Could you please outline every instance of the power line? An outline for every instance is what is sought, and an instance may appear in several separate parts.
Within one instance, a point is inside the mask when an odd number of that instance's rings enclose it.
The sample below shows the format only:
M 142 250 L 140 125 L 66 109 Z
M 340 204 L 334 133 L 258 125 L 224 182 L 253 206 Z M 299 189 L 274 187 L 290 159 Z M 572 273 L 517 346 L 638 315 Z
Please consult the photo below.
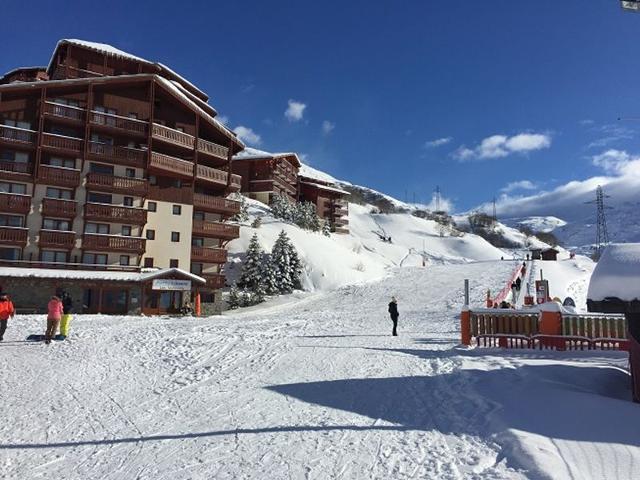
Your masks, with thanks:
M 605 211 L 612 208 L 605 204 L 605 198 L 610 198 L 610 196 L 604 193 L 602 186 L 598 185 L 596 191 L 596 200 L 585 203 L 590 204 L 596 204 L 597 214 L 596 241 L 595 250 L 596 257 L 599 258 L 604 247 L 609 244 L 609 238 Z

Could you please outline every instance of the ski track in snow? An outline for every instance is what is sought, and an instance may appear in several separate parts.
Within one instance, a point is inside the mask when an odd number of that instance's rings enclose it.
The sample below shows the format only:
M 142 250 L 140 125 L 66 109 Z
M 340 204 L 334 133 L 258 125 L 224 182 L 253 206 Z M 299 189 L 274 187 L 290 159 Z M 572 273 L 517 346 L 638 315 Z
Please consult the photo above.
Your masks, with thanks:
M 540 385 L 561 395 L 601 395 L 603 412 L 625 411 L 624 423 L 639 425 L 640 409 L 621 398 L 608 398 L 604 387 L 595 393 L 586 380 L 566 386 L 576 375 L 572 369 L 582 368 L 589 374 L 594 363 L 622 398 L 624 391 L 624 353 L 575 353 L 515 352 L 458 348 L 463 278 L 471 279 L 473 303 L 482 304 L 487 287 L 498 292 L 513 269 L 511 261 L 482 263 L 397 269 L 381 282 L 344 287 L 333 292 L 310 295 L 288 303 L 206 319 L 82 316 L 73 321 L 71 340 L 50 345 L 20 342 L 26 335 L 43 329 L 44 316 L 21 316 L 12 321 L 0 349 L 0 402 L 4 420 L 0 425 L 0 479 L 220 479 L 235 478 L 304 479 L 435 478 L 450 479 L 591 478 L 630 478 L 640 467 L 640 447 L 619 424 L 619 439 L 610 431 L 601 442 L 581 431 L 564 409 L 567 432 L 559 426 L 538 426 L 548 406 L 534 403 L 554 400 L 534 393 Z M 386 308 L 391 294 L 398 297 L 400 314 L 399 337 L 393 338 Z M 576 398 L 558 396 L 563 405 Z

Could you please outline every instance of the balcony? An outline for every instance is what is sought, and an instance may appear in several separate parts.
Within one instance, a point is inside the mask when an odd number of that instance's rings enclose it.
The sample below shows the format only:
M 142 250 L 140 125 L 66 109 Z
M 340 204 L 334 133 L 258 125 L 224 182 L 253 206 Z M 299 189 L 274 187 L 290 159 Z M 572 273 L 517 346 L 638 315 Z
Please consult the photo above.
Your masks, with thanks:
M 228 173 L 214 168 L 208 167 L 204 165 L 197 165 L 196 176 L 197 179 L 211 183 L 220 186 L 227 186 Z
M 348 218 L 342 217 L 337 217 L 339 218 L 334 218 L 334 220 L 333 221 L 336 226 L 343 226 L 348 225 Z
M 193 150 L 195 143 L 195 138 L 191 135 L 185 133 L 153 122 L 152 127 L 152 137 L 157 140 Z
M 215 213 L 226 215 L 234 215 L 240 212 L 240 202 L 227 199 L 222 197 L 218 197 L 200 193 L 194 193 L 193 198 L 193 205 L 195 209 Z
M 0 229 L 0 245 L 26 246 L 28 234 L 28 228 L 13 227 L 9 227 L 3 226 Z
M 85 109 L 78 107 L 61 104 L 49 101 L 45 101 L 43 112 L 47 116 L 77 122 L 84 122 L 85 116 Z
M 216 273 L 217 274 L 213 274 L 202 273 L 198 275 L 206 280 L 206 287 L 215 290 L 220 289 L 225 287 L 226 283 L 226 279 L 225 275 Z
M 61 167 L 57 167 L 46 165 L 40 165 L 38 171 L 38 182 L 49 185 L 64 187 L 77 187 L 80 182 L 80 170 L 72 169 Z
M 85 250 L 100 251 L 108 251 L 129 253 L 142 254 L 145 250 L 146 243 L 145 239 L 138 237 L 133 237 L 85 233 L 83 236 L 82 248 Z
M 142 136 L 146 135 L 148 122 L 132 118 L 96 111 L 90 111 L 90 123 L 94 126 L 107 128 Z
M 69 137 L 55 134 L 43 132 L 42 135 L 42 146 L 52 149 L 64 151 L 76 154 L 83 152 L 84 140 L 82 139 L 73 137 Z
M 28 145 L 32 146 L 35 145 L 37 137 L 37 132 L 32 130 L 25 129 L 4 125 L 0 125 L 0 141 L 7 142 L 13 144 Z
M 0 178 L 11 180 L 31 181 L 29 177 L 33 174 L 33 163 L 21 162 L 5 161 L 1 160 L 0 163 Z
M 195 261 L 208 263 L 212 263 L 221 264 L 226 263 L 227 259 L 227 251 L 222 248 L 212 248 L 192 246 L 191 253 L 191 259 Z
M 230 188 L 235 191 L 239 191 L 241 187 L 241 182 L 242 178 L 240 175 L 232 174 L 231 177 Z
M 148 180 L 136 178 L 116 176 L 112 175 L 91 172 L 86 175 L 86 185 L 87 189 L 112 193 L 118 193 L 142 197 L 146 196 L 148 189 Z
M 152 152 L 149 168 L 162 171 L 165 175 L 168 174 L 174 176 L 180 176 L 186 178 L 193 178 L 194 165 L 192 162 L 156 152 Z
M 199 138 L 197 143 L 198 147 L 198 152 L 207 155 L 223 160 L 228 160 L 228 148 Z
M 107 161 L 134 167 L 145 168 L 146 164 L 147 151 L 133 148 L 109 145 L 96 142 L 89 142 L 89 156 L 98 160 Z
M 349 229 L 345 227 L 335 227 L 334 229 L 334 233 L 341 234 L 347 234 L 349 233 Z
M 0 192 L 0 211 L 4 212 L 22 214 L 26 214 L 30 213 L 31 205 L 31 196 L 27 195 L 7 193 Z
M 199 220 L 193 220 L 193 227 L 192 231 L 194 235 L 215 238 L 223 240 L 231 240 L 239 238 L 240 232 L 239 234 L 240 227 L 236 225 L 231 225 L 222 223 Z
M 44 197 L 42 203 L 42 215 L 47 217 L 68 218 L 75 218 L 77 210 L 77 205 L 76 201 Z
M 44 229 L 40 231 L 38 244 L 40 248 L 56 248 L 70 250 L 75 247 L 76 234 L 72 231 L 44 230 Z
M 144 209 L 106 204 L 88 203 L 84 206 L 84 215 L 86 220 L 91 221 L 95 221 L 114 222 L 126 224 L 144 225 L 147 221 L 147 211 Z

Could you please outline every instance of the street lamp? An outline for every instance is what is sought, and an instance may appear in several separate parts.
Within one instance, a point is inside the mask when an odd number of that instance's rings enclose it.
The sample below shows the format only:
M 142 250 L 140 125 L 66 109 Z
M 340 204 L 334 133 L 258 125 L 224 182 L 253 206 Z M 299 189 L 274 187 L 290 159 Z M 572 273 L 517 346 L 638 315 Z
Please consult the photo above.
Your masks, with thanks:
M 625 10 L 627 10 L 636 12 L 640 12 L 640 0 L 622 0 L 620 1 L 621 7 Z

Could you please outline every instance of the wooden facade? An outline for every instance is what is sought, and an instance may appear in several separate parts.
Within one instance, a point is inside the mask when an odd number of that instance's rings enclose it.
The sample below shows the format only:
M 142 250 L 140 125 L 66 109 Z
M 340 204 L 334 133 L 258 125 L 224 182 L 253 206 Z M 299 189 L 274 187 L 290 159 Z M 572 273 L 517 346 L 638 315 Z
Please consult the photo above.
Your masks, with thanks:
M 330 183 L 316 178 L 299 175 L 299 200 L 313 203 L 319 216 L 330 223 L 332 232 L 345 234 L 349 232 L 348 225 L 348 203 L 347 198 L 349 193 Z
M 233 172 L 241 177 L 241 192 L 247 196 L 261 201 L 269 205 L 274 195 L 280 195 L 288 197 L 292 201 L 296 201 L 298 197 L 298 172 L 301 165 L 299 158 L 295 153 L 280 153 L 272 154 L 251 149 L 247 150 L 234 157 L 232 165 Z

